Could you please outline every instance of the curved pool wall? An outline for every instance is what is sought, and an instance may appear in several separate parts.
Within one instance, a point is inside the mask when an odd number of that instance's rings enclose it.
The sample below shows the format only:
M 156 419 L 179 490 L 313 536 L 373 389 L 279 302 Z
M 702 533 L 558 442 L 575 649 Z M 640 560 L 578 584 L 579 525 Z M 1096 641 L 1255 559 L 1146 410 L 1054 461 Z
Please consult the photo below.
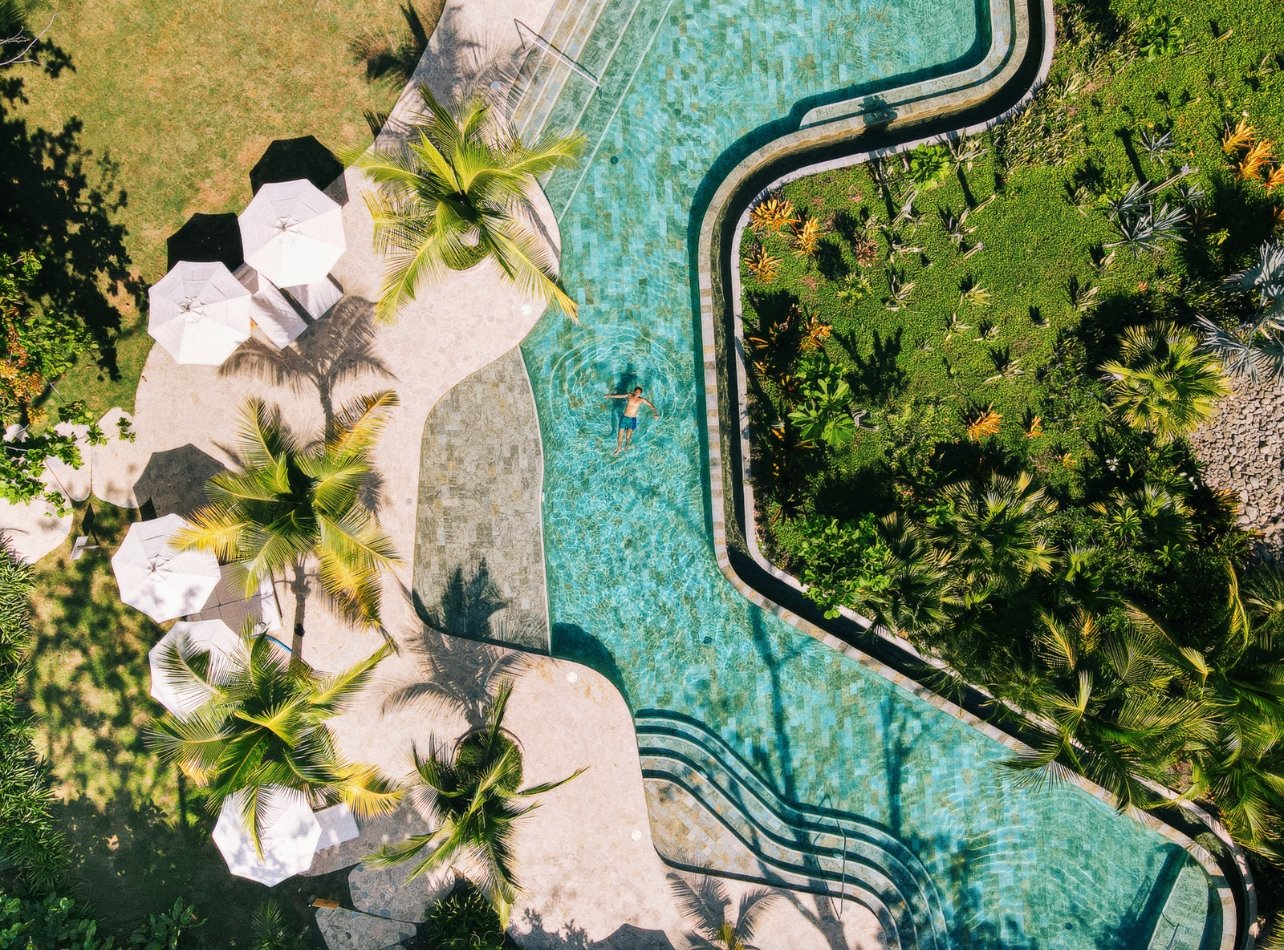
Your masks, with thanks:
M 720 571 L 714 537 L 722 511 L 710 508 L 698 253 L 700 228 L 722 182 L 761 147 L 799 132 L 805 118 L 828 115 L 833 147 L 867 121 L 871 97 L 965 73 L 984 63 L 996 45 L 991 11 L 962 0 L 886 3 L 724 0 L 597 4 L 598 25 L 564 26 L 570 4 L 558 3 L 547 27 L 580 64 L 529 118 L 535 128 L 577 124 L 590 138 L 582 167 L 553 177 L 545 187 L 559 216 L 564 279 L 582 303 L 579 327 L 551 313 L 522 345 L 540 416 L 545 455 L 544 526 L 553 653 L 586 662 L 612 678 L 636 712 L 670 711 L 712 733 L 783 802 L 847 813 L 912 854 L 937 896 L 950 941 L 956 946 L 1141 947 L 1161 936 L 1161 918 L 1208 922 L 1202 934 L 1187 926 L 1162 935 L 1164 946 L 1217 946 L 1227 925 L 1204 873 L 1181 848 L 1077 787 L 1018 789 L 1002 766 L 1005 746 L 894 681 L 747 600 Z M 615 411 L 600 395 L 641 384 L 665 415 L 658 423 L 644 416 L 633 451 L 613 458 Z M 651 816 L 658 848 L 681 830 L 658 811 Z M 899 107 L 873 99 L 876 122 Z

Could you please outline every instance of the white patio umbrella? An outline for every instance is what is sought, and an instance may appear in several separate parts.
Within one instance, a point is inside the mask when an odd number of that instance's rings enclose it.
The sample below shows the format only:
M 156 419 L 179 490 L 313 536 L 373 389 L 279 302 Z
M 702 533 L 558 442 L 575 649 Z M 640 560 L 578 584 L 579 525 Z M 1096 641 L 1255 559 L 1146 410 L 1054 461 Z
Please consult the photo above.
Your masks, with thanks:
M 247 658 L 243 640 L 221 619 L 176 623 L 149 652 L 151 676 L 151 695 L 173 714 L 181 718 L 186 717 L 206 703 L 214 694 L 213 689 L 200 679 L 175 675 L 162 661 L 164 655 L 174 649 L 187 662 L 200 653 L 208 654 L 209 678 L 217 682 L 230 670 L 244 664 Z
M 323 280 L 346 248 L 343 228 L 341 206 L 306 180 L 264 184 L 238 219 L 246 263 L 279 287 L 293 287 Z
M 219 262 L 180 262 L 149 290 L 149 332 L 179 364 L 220 365 L 250 334 L 250 292 Z
M 213 832 L 213 839 L 222 853 L 232 874 L 272 886 L 309 868 L 313 860 L 322 830 L 304 795 L 297 791 L 277 786 L 268 790 L 266 806 L 260 813 L 262 857 L 256 850 L 251 832 L 242 814 L 246 792 L 239 792 L 225 801 Z
M 174 513 L 163 518 L 132 524 L 111 562 L 122 600 L 161 623 L 202 609 L 220 579 L 220 568 L 213 554 L 203 551 L 177 551 L 168 542 L 176 532 L 187 525 L 186 520 Z

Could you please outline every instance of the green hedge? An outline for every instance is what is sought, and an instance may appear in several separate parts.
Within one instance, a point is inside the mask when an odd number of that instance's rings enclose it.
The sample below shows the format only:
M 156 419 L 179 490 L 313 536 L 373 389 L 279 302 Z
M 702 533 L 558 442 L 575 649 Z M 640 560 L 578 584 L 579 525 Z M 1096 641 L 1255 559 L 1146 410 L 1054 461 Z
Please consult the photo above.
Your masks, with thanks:
M 31 567 L 18 561 L 8 549 L 0 550 L 0 869 L 22 893 L 42 896 L 54 892 L 61 883 L 66 864 L 64 843 L 51 815 L 52 797 L 48 773 L 33 747 L 29 717 L 26 710 L 27 658 L 31 639 L 29 599 L 33 584 Z

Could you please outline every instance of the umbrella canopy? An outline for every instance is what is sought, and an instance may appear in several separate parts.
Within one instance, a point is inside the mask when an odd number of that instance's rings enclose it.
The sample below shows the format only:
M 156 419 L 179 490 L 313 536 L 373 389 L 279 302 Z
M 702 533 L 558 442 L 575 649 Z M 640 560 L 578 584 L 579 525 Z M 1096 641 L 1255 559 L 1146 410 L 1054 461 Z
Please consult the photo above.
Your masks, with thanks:
M 132 524 L 111 562 L 123 602 L 140 610 L 159 623 L 201 610 L 219 581 L 220 569 L 215 555 L 202 551 L 177 551 L 168 544 L 173 535 L 188 523 L 175 513 L 161 518 Z
M 245 664 L 246 653 L 242 639 L 220 619 L 176 623 L 149 653 L 151 676 L 151 695 L 173 714 L 181 718 L 186 717 L 206 703 L 214 694 L 213 689 L 200 679 L 168 669 L 163 657 L 174 650 L 185 661 L 189 662 L 200 653 L 208 654 L 209 678 L 218 681 L 229 670 Z
M 179 364 L 220 365 L 250 334 L 250 294 L 221 262 L 193 262 L 181 261 L 149 291 L 149 332 Z
M 324 279 L 345 249 L 341 207 L 306 179 L 287 182 L 264 184 L 238 219 L 247 263 L 278 287 L 290 287 L 312 283 Z
M 262 857 L 256 850 L 251 832 L 242 813 L 247 792 L 240 792 L 224 801 L 212 837 L 223 855 L 232 874 L 272 886 L 309 868 L 313 860 L 321 834 L 321 827 L 302 793 L 279 786 L 268 789 L 266 809 L 260 812 Z

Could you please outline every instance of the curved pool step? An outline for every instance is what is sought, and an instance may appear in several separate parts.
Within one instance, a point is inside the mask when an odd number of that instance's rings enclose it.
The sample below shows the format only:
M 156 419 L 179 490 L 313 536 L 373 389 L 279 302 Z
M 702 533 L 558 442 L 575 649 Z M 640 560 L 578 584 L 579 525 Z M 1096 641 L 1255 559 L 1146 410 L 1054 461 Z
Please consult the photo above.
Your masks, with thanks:
M 647 794 L 677 821 L 659 818 L 655 843 L 666 860 L 685 867 L 704 867 L 767 883 L 858 901 L 874 911 L 890 937 L 897 936 L 901 945 L 928 948 L 950 946 L 940 896 L 925 866 L 905 845 L 878 826 L 852 814 L 799 805 L 782 798 L 722 738 L 694 720 L 667 711 L 643 710 L 634 717 Z

